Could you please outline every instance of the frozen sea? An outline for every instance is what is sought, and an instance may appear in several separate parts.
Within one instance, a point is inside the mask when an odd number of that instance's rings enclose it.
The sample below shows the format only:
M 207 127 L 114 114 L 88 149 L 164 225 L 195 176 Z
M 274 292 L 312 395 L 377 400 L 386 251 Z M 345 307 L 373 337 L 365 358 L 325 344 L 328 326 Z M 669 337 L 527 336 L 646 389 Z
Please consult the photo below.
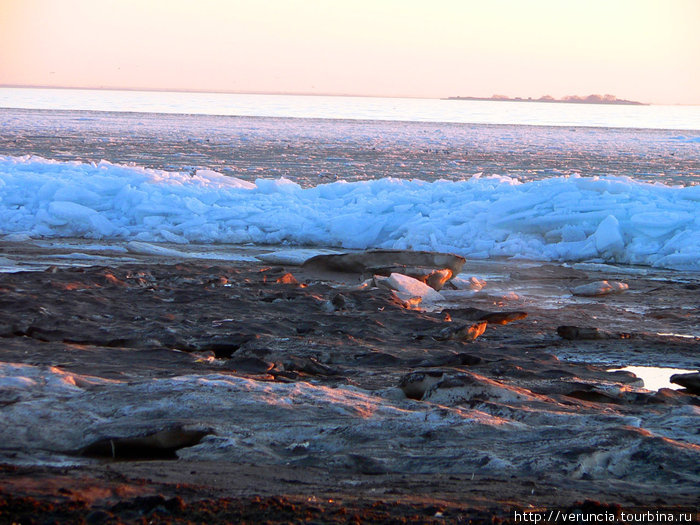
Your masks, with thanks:
M 0 89 L 0 233 L 11 239 L 69 237 L 155 242 L 280 244 L 351 248 L 385 248 L 446 250 L 474 258 L 508 257 L 560 261 L 586 261 L 642 265 L 700 271 L 700 107 L 626 106 L 325 97 Z

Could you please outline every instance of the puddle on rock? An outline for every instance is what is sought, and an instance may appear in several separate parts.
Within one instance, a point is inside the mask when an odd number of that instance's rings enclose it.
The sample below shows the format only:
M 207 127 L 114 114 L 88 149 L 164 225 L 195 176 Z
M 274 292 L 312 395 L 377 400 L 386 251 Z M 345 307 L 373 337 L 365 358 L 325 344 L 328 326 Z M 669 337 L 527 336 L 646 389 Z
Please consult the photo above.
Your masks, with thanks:
M 679 389 L 684 388 L 679 385 L 670 382 L 670 377 L 675 374 L 695 373 L 698 370 L 659 367 L 641 366 L 628 366 L 621 368 L 612 368 L 608 371 L 614 371 L 621 370 L 631 372 L 644 381 L 644 388 L 648 390 L 658 390 L 662 388 Z

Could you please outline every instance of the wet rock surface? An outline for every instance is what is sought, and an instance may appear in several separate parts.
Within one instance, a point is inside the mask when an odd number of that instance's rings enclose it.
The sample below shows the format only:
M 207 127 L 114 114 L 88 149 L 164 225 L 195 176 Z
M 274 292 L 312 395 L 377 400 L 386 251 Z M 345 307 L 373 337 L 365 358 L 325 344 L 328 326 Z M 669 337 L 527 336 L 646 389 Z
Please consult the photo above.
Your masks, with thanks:
M 447 297 L 430 312 L 406 307 L 390 289 L 320 278 L 309 268 L 258 264 L 220 265 L 203 262 L 180 264 L 128 263 L 106 267 L 52 267 L 46 271 L 0 274 L 0 453 L 3 490 L 28 506 L 56 497 L 67 506 L 83 500 L 86 509 L 114 514 L 114 505 L 147 494 L 164 498 L 159 504 L 174 515 L 203 498 L 275 497 L 323 498 L 320 508 L 353 507 L 362 513 L 375 504 L 402 504 L 385 515 L 432 518 L 439 512 L 487 517 L 529 505 L 569 505 L 588 499 L 638 506 L 650 497 L 672 506 L 695 502 L 700 475 L 699 398 L 690 391 L 647 391 L 633 374 L 606 370 L 612 366 L 649 363 L 695 369 L 700 365 L 697 339 L 688 336 L 699 324 L 696 295 L 688 279 L 635 276 L 627 293 L 586 299 L 571 297 L 567 291 L 580 283 L 618 277 L 592 269 L 575 270 L 547 265 L 546 272 L 504 264 L 497 278 L 476 263 L 464 270 L 487 276 L 484 291 Z M 76 489 L 88 479 L 100 494 L 82 500 L 57 488 Z M 175 497 L 185 498 L 179 510 L 168 510 L 166 503 Z M 419 513 L 440 501 L 430 516 Z

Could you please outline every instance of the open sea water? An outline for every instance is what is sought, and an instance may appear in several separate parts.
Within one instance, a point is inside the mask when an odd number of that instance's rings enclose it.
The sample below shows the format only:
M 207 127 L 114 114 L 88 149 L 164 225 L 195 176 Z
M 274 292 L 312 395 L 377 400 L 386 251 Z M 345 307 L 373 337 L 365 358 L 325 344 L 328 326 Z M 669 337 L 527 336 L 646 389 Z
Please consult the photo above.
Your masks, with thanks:
M 543 126 L 578 126 L 612 128 L 660 129 L 700 131 L 700 106 L 673 106 L 651 105 L 646 106 L 484 101 L 331 96 L 303 96 L 283 95 L 131 91 L 67 89 L 0 88 L 0 108 L 134 112 L 146 113 L 327 119 L 374 120 L 446 123 L 530 125 Z

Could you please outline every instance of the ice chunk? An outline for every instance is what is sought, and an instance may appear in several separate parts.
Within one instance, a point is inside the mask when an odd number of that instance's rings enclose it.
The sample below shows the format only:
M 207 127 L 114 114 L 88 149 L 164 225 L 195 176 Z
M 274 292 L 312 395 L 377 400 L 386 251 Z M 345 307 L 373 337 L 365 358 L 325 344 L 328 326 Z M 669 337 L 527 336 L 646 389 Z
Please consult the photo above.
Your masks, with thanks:
M 3 236 L 3 241 L 10 242 L 25 242 L 31 240 L 31 236 L 25 233 L 21 233 L 17 232 L 19 233 L 14 233 Z
M 584 296 L 598 296 L 621 292 L 626 290 L 630 287 L 625 283 L 620 282 L 603 280 L 590 283 L 572 288 L 571 291 L 573 295 Z
M 459 290 L 467 290 L 478 291 L 482 289 L 486 286 L 486 281 L 478 278 L 474 276 L 467 279 L 460 277 L 453 278 L 450 282 Z
M 414 298 L 419 297 L 423 303 L 444 301 L 444 297 L 438 292 L 421 281 L 405 275 L 397 273 L 391 273 L 390 277 L 385 277 L 375 276 L 375 281 L 379 286 L 383 286 L 394 290 L 399 298 L 405 301 L 409 301 Z
M 596 249 L 601 253 L 614 254 L 620 252 L 624 247 L 624 242 L 620 230 L 618 220 L 612 215 L 608 215 L 600 224 L 594 234 Z
M 182 257 L 180 258 L 189 257 L 186 253 L 176 250 L 143 242 L 135 241 L 127 243 L 127 248 L 128 252 L 141 255 L 150 255 L 174 257 Z
M 285 250 L 280 250 L 268 253 L 260 254 L 255 257 L 260 260 L 267 263 L 273 264 L 294 265 L 299 266 L 309 259 L 319 255 L 325 255 L 339 253 L 331 250 L 315 249 L 289 249 Z
M 65 221 L 80 223 L 88 222 L 91 216 L 97 214 L 97 211 L 84 205 L 69 201 L 52 201 L 48 207 L 49 211 L 53 216 Z
M 253 189 L 257 186 L 255 184 L 235 177 L 227 176 L 215 171 L 206 169 L 198 169 L 196 172 L 196 177 L 206 182 L 215 182 L 224 186 L 232 188 Z

